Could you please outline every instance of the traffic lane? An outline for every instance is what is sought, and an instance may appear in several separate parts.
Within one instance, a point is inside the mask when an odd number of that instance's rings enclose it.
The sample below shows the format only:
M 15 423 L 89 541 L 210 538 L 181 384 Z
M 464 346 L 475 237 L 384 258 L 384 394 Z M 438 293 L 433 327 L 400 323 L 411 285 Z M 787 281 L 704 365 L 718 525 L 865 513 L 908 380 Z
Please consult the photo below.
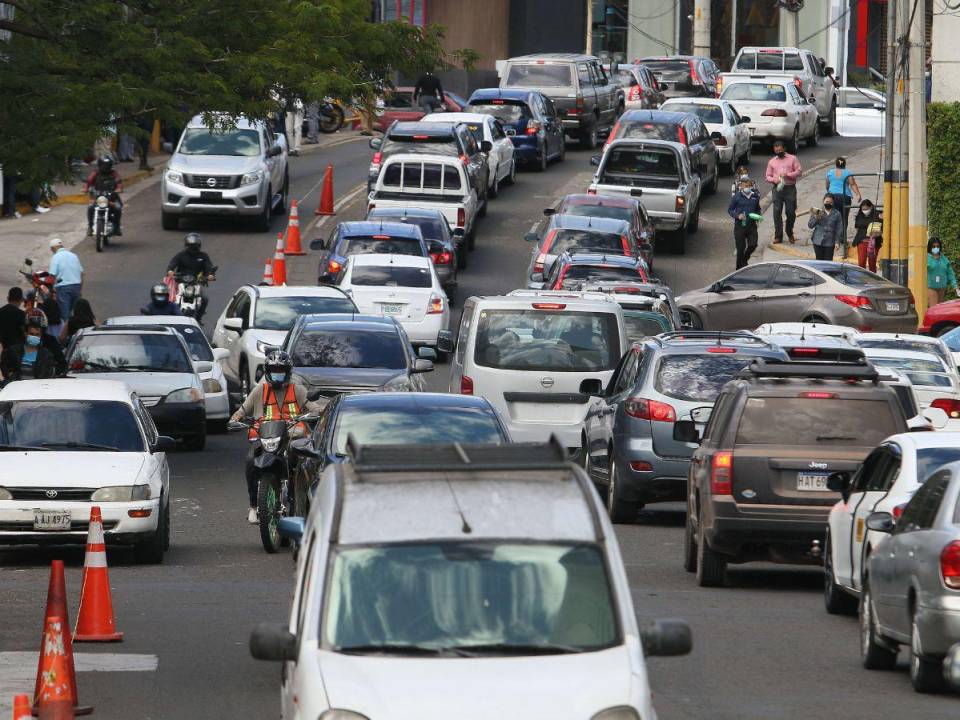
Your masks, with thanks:
M 97 717 L 113 720 L 187 718 L 276 717 L 279 668 L 252 660 L 247 649 L 250 630 L 259 622 L 286 622 L 293 589 L 294 566 L 289 549 L 272 556 L 263 552 L 257 528 L 246 523 L 246 494 L 243 473 L 245 438 L 235 435 L 211 437 L 204 453 L 171 453 L 171 547 L 160 566 L 135 565 L 130 552 L 120 548 L 108 549 L 109 574 L 117 628 L 125 633 L 122 644 L 77 644 L 74 652 L 141 653 L 159 657 L 157 672 L 79 673 L 78 683 L 81 702 L 95 705 Z M 84 549 L 19 547 L 0 551 L 0 603 L 4 617 L 0 651 L 38 651 L 50 560 L 63 557 L 67 564 L 67 593 L 70 617 L 76 620 Z

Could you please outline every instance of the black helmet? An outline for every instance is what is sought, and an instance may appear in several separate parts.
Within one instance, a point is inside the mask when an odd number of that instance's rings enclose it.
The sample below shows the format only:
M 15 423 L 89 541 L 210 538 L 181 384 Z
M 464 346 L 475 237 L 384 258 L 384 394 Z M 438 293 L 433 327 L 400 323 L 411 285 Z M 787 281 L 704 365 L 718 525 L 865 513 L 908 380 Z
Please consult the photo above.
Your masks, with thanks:
M 169 298 L 169 292 L 167 286 L 163 284 L 157 284 L 152 287 L 150 292 L 151 300 L 156 303 L 166 302 Z
M 113 170 L 113 159 L 108 156 L 101 156 L 97 161 L 98 171 L 103 174 L 110 174 Z
M 200 250 L 201 246 L 201 236 L 195 232 L 191 232 L 184 237 L 184 245 L 189 251 L 196 247 L 196 250 Z
M 285 350 L 275 349 L 268 352 L 265 358 L 264 369 L 264 376 L 268 382 L 276 388 L 281 387 L 289 382 L 293 366 L 290 355 Z

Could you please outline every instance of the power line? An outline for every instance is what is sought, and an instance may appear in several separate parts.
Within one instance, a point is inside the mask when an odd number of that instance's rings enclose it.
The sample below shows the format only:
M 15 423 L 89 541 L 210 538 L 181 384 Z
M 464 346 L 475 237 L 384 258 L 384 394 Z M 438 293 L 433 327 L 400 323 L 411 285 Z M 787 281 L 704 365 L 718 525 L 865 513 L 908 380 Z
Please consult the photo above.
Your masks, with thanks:
M 638 16 L 631 13 L 630 16 L 633 20 L 642 21 L 656 19 L 665 16 L 674 12 L 680 3 L 680 0 L 675 0 L 667 10 L 650 16 Z
M 646 32 L 633 23 L 631 19 L 623 11 L 616 7 L 611 6 L 614 11 L 620 15 L 621 19 L 628 23 L 628 24 L 634 31 L 660 45 L 672 53 L 676 49 L 672 43 L 668 43 Z M 674 7 L 679 4 L 679 0 L 678 0 Z
M 859 4 L 860 0 L 851 0 L 850 6 L 836 18 L 825 26 L 813 33 L 799 40 L 798 45 L 824 32 L 834 26 L 848 15 Z

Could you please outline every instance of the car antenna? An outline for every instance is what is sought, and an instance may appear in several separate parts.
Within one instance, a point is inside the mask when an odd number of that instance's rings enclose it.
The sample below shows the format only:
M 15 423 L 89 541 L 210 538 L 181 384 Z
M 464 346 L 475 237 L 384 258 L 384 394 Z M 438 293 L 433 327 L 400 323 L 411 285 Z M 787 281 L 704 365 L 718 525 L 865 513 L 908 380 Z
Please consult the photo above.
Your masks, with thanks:
M 472 534 L 472 528 L 466 518 L 455 491 L 450 480 L 449 474 L 444 473 L 444 477 L 462 523 L 461 530 L 464 534 Z M 453 448 L 465 465 L 471 465 L 471 460 L 459 442 L 454 442 Z
M 801 336 L 801 341 L 805 343 L 805 325 L 806 324 L 802 323 Z

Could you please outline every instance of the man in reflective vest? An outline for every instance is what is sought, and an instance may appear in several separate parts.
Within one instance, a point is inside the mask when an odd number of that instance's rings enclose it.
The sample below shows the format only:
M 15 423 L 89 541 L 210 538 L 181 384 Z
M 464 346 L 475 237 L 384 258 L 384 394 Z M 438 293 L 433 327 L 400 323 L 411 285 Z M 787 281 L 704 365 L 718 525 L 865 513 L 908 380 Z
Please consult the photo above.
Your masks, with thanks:
M 256 430 L 264 420 L 292 420 L 305 412 L 322 409 L 324 403 L 307 402 L 307 389 L 301 384 L 291 380 L 292 362 L 288 353 L 275 348 L 266 355 L 263 380 L 251 392 L 231 418 L 232 423 L 249 417 L 258 418 L 250 435 L 251 440 L 256 438 Z M 257 504 L 258 476 L 253 461 L 259 445 L 251 442 L 246 464 L 246 478 L 249 500 L 248 523 L 258 524 Z M 301 422 L 290 428 L 290 436 L 296 438 L 306 435 L 306 428 Z

